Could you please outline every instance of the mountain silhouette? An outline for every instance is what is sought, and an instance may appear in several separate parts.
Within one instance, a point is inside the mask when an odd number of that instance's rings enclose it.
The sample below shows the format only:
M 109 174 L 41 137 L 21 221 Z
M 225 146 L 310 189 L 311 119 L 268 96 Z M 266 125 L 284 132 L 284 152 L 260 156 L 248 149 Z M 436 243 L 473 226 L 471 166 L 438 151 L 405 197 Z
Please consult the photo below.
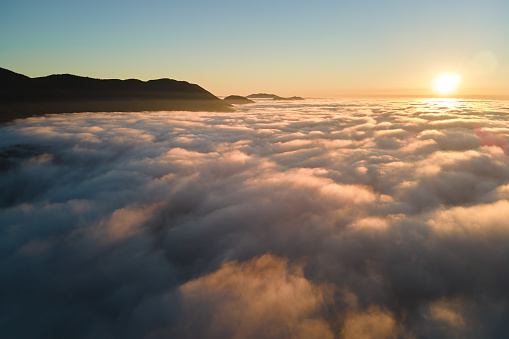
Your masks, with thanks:
M 242 96 L 236 95 L 232 95 L 225 97 L 223 100 L 228 103 L 231 104 L 243 104 L 254 103 L 254 101 Z
M 213 111 L 224 112 L 232 110 L 231 106 L 196 84 L 169 79 L 163 79 L 144 81 L 133 79 L 126 80 L 112 79 L 98 79 L 67 74 L 50 75 L 43 77 L 31 78 L 0 67 L 0 121 L 5 121 L 37 115 L 41 115 L 49 113 L 153 111 L 173 111 L 177 110 L 196 111 Z
M 296 96 L 290 97 L 281 97 L 277 95 L 273 94 L 262 93 L 258 93 L 256 94 L 252 94 L 247 96 L 247 98 L 254 99 L 263 99 L 282 100 L 306 100 L 301 97 Z

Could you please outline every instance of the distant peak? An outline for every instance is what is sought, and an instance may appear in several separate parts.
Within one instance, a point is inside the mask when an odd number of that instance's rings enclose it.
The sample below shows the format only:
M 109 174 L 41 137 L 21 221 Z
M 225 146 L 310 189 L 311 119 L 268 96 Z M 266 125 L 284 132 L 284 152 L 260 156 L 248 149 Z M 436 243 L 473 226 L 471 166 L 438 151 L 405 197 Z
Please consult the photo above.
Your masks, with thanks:
M 10 70 L 3 68 L 0 67 L 0 77 L 1 79 L 10 78 L 21 78 L 28 79 L 30 78 L 22 74 L 14 72 Z
M 296 100 L 305 100 L 301 97 L 296 96 L 288 97 L 283 97 L 273 94 L 261 93 L 257 93 L 259 94 L 252 94 L 247 96 L 247 98 L 254 99 L 263 99 L 282 100 L 289 100 L 287 101 Z

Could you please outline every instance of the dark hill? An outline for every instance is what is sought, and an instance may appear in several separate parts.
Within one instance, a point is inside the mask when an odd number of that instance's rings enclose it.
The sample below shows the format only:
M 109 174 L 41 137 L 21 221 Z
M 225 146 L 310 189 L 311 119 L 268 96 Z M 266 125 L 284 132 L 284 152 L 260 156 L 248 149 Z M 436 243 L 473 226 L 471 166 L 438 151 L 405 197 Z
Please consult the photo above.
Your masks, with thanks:
M 7 83 L 11 85 L 11 86 L 18 87 L 28 84 L 30 82 L 30 78 L 24 75 L 19 74 L 3 68 L 0 68 L 0 79 L 2 87 L 3 90 L 4 84 L 8 84 Z
M 163 79 L 144 81 L 133 79 L 126 80 L 112 79 L 97 79 L 66 74 L 45 76 L 47 77 L 32 78 L 1 68 L 0 69 L 0 121 L 7 121 L 19 118 L 50 113 L 93 112 L 114 112 L 174 110 L 201 111 L 231 111 L 231 106 L 196 84 L 191 84 L 187 82 L 168 79 Z
M 247 98 L 254 99 L 263 99 L 282 100 L 290 100 L 288 101 L 295 100 L 306 100 L 304 99 L 296 96 L 290 97 L 281 97 L 277 95 L 273 94 L 261 93 L 257 93 L 259 94 L 252 94 L 247 96 Z
M 15 102 L 21 100 L 25 100 L 29 97 L 37 97 L 36 93 L 40 93 L 45 90 L 44 87 L 39 86 L 33 79 L 21 74 L 19 74 L 3 68 L 0 68 L 0 101 L 2 104 L 8 102 Z
M 223 100 L 226 102 L 230 104 L 243 104 L 254 103 L 254 101 L 246 98 L 242 96 L 236 95 L 231 95 L 229 96 L 224 98 Z
M 280 97 L 274 94 L 260 93 L 256 94 L 252 94 L 247 96 L 247 98 L 254 99 L 269 99 L 280 98 Z
M 273 100 L 284 100 L 289 101 L 298 100 L 296 101 L 301 100 L 305 100 L 304 98 L 296 96 L 292 96 L 294 97 L 283 97 L 273 98 Z

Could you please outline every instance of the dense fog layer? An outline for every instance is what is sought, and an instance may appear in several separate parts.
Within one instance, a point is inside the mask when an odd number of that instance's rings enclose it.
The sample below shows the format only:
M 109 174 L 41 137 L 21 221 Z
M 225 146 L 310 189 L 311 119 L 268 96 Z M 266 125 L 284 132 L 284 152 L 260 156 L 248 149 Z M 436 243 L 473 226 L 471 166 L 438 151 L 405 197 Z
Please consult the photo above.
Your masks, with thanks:
M 162 112 L 144 113 L 82 113 L 31 118 L 0 127 L 0 271 L 0 336 L 4 338 L 170 338 L 502 338 L 509 332 L 509 121 L 509 102 L 442 100 L 348 101 L 307 100 L 299 103 L 260 101 L 231 113 Z

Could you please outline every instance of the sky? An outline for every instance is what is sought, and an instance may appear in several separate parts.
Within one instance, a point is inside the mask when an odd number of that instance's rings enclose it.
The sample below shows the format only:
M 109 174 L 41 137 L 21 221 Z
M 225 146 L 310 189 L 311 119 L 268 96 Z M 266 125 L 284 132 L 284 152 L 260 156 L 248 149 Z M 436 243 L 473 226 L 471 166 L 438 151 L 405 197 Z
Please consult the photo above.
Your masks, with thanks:
M 442 72 L 457 72 L 462 79 L 456 95 L 503 95 L 509 93 L 509 2 L 504 0 L 397 1 L 325 1 L 199 1 L 137 1 L 19 0 L 0 3 L 0 66 L 33 77 L 59 73 L 67 73 L 100 78 L 137 78 L 145 80 L 165 77 L 197 83 L 216 95 L 247 94 L 260 92 L 313 97 L 339 97 L 353 95 L 432 95 L 432 81 Z

